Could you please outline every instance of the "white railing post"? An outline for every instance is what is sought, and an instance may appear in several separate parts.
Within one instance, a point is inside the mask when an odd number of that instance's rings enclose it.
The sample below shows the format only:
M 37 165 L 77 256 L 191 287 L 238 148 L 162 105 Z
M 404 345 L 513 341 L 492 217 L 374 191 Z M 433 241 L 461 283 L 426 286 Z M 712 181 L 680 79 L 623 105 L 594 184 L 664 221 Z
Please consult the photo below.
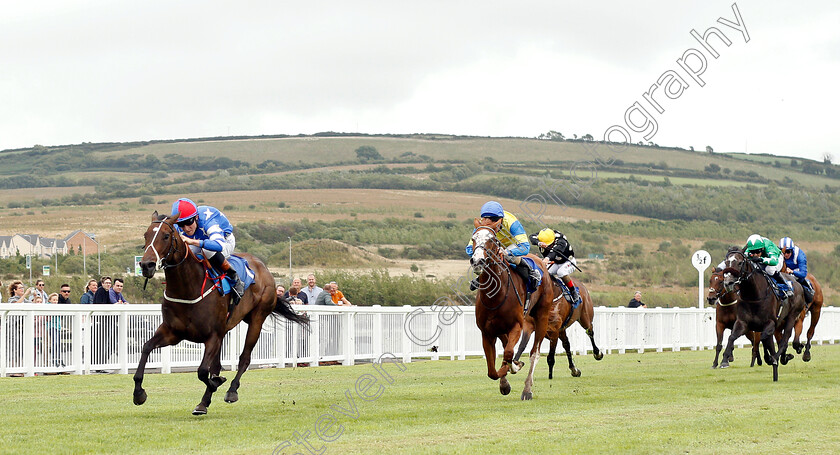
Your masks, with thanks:
M 81 313 L 73 314 L 71 328 L 71 335 L 72 357 L 71 361 L 74 368 L 74 374 L 83 374 L 83 357 L 82 353 L 84 344 L 84 332 L 82 320 L 84 316 Z
M 373 316 L 372 331 L 371 341 L 372 345 L 372 352 L 375 359 L 379 359 L 384 352 L 383 337 L 383 316 L 380 305 L 374 305 L 373 307 L 376 311 Z
M 7 349 L 6 345 L 8 336 L 7 329 L 7 317 L 8 311 L 3 311 L 5 312 L 0 313 L 0 377 L 6 377 L 6 369 L 7 361 L 6 357 Z
M 458 360 L 465 360 L 466 356 L 466 321 L 465 323 L 466 318 L 463 313 L 456 320 L 455 327 L 457 331 L 456 335 L 457 339 L 457 356 Z
M 636 326 L 638 333 L 637 340 L 638 338 L 639 346 L 637 352 L 640 353 L 644 353 L 646 345 L 646 317 L 648 313 L 648 309 L 640 309 L 641 311 L 635 315 L 641 321 Z
M 680 351 L 680 342 L 681 334 L 680 323 L 681 325 L 680 310 L 675 308 L 672 319 L 672 343 L 673 341 L 672 351 Z
M 405 330 L 400 330 L 402 345 L 403 363 L 411 363 L 411 341 L 407 333 L 405 333 Z M 403 306 L 402 320 L 400 326 L 402 327 L 406 327 L 407 319 L 411 311 L 411 306 L 407 305 Z
M 128 372 L 128 313 L 124 311 L 119 313 L 118 322 L 118 360 L 120 367 L 120 374 L 127 374 Z
M 342 353 L 344 357 L 342 364 L 345 365 L 355 365 L 355 311 L 348 311 L 344 313 L 342 320 L 345 326 Z
M 35 319 L 33 311 L 26 311 L 24 316 L 23 335 L 22 341 L 23 347 L 22 351 L 23 355 L 24 376 L 34 376 L 35 373 L 34 368 L 34 357 L 35 353 L 33 339 L 34 341 L 34 323 Z
M 83 325 L 84 329 L 83 338 L 83 374 L 90 374 L 90 369 L 92 358 L 92 328 L 93 326 L 92 319 L 93 312 L 87 312 L 84 316 Z
M 273 328 L 274 326 L 275 344 L 274 348 L 277 357 L 277 361 L 274 367 L 281 368 L 285 368 L 286 342 L 286 338 L 287 334 L 285 329 L 286 325 L 286 320 L 282 321 L 274 321 Z
M 312 325 L 309 340 L 309 348 L 311 359 L 309 363 L 312 367 L 318 366 L 320 357 L 320 318 L 318 313 L 312 313 Z

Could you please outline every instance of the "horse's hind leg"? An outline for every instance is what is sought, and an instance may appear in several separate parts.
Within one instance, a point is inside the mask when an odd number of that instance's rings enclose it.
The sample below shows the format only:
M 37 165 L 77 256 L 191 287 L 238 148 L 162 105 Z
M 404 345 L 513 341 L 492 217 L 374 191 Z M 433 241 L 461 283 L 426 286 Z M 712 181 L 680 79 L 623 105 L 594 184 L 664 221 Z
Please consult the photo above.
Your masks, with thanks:
M 802 353 L 803 346 L 800 341 L 800 336 L 802 331 L 804 315 L 803 317 L 798 319 L 797 320 L 794 326 L 794 338 L 792 344 L 792 348 L 796 351 L 797 355 Z
M 816 325 L 820 318 L 821 312 L 821 305 L 816 307 L 816 306 L 812 306 L 811 313 L 811 320 L 809 328 L 807 334 L 807 339 L 805 347 L 805 351 L 803 354 L 802 360 L 806 362 L 811 361 L 810 347 L 811 349 L 811 340 L 814 334 Z
M 560 331 L 559 336 L 568 359 L 569 367 L 572 377 L 578 377 L 582 374 L 579 369 L 577 369 L 573 361 L 573 356 L 570 347 L 570 345 L 567 334 L 565 329 Z
M 604 355 L 597 346 L 594 339 L 594 331 L 590 322 L 590 327 L 586 329 L 586 333 L 590 340 L 592 347 L 593 351 L 593 355 L 596 361 L 602 360 Z
M 721 323 L 716 323 L 716 330 L 717 342 L 715 348 L 715 355 L 712 366 L 713 369 L 717 368 L 718 364 L 719 356 L 722 349 L 722 342 L 724 330 Z
M 214 335 L 209 340 L 205 342 L 205 353 L 197 373 L 200 380 L 206 385 L 206 389 L 201 401 L 193 411 L 193 415 L 203 415 L 207 413 L 207 408 L 211 403 L 212 399 L 212 395 L 225 380 L 225 378 L 218 376 L 211 376 L 211 372 L 217 363 L 220 365 L 220 355 L 222 340 L 218 335 Z
M 152 350 L 160 347 L 173 345 L 182 340 L 174 335 L 169 327 L 162 323 L 156 330 L 154 335 L 143 345 L 141 356 L 134 377 L 135 386 L 133 394 L 133 401 L 135 405 L 140 405 L 144 404 L 147 398 L 147 394 L 142 387 L 145 367 L 149 356 Z
M 557 342 L 557 338 L 551 339 L 550 337 L 550 344 L 549 351 L 547 355 L 547 362 L 549 370 L 549 379 L 553 379 L 553 370 L 555 363 L 555 357 Z
M 252 351 L 256 344 L 260 335 L 263 321 L 258 318 L 253 318 L 249 324 L 244 345 L 243 350 L 240 356 L 236 375 L 231 382 L 229 389 L 224 398 L 225 402 L 232 403 L 238 401 L 238 389 L 240 385 L 240 378 L 248 368 L 250 364 Z
M 750 367 L 752 368 L 756 363 L 761 367 L 762 363 L 760 352 L 760 334 L 756 332 L 748 332 L 749 337 L 752 343 L 752 355 Z

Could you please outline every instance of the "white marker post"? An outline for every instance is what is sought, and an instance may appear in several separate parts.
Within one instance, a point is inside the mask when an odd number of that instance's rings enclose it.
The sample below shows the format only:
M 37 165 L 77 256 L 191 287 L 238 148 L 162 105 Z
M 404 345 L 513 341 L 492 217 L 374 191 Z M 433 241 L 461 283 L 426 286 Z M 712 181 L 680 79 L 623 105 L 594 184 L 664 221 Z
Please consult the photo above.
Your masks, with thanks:
M 704 250 L 698 250 L 692 254 L 692 258 L 691 258 L 693 266 L 699 271 L 698 284 L 698 307 L 701 309 L 705 308 L 703 302 L 704 300 L 704 272 L 711 264 L 711 258 L 709 253 Z

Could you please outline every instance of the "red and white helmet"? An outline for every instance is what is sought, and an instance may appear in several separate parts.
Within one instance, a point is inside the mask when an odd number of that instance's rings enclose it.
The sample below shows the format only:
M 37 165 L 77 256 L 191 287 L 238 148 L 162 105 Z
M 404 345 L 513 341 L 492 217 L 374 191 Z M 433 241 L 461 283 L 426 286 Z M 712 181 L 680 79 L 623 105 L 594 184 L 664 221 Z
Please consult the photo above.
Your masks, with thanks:
M 179 215 L 179 216 L 175 223 L 179 223 L 197 216 L 197 207 L 194 202 L 187 198 L 181 198 L 173 203 L 171 216 Z

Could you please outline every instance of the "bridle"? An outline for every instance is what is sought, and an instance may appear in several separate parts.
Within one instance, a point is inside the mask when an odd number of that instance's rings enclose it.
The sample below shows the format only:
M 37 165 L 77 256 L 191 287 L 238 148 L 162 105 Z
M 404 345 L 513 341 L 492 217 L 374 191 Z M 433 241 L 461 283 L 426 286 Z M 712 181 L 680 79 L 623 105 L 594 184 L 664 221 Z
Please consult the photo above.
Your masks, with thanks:
M 729 303 L 725 303 L 721 302 L 720 297 L 729 293 L 731 291 L 727 291 L 723 285 L 722 274 L 721 275 L 721 284 L 719 290 L 715 290 L 715 288 L 711 286 L 709 288 L 709 294 L 713 294 L 713 297 L 707 296 L 707 300 L 711 306 L 713 303 L 724 307 L 733 305 L 737 303 L 737 299 L 733 299 L 733 301 Z
M 484 250 L 487 259 L 490 265 L 499 265 L 508 275 L 507 285 L 505 287 L 505 293 L 499 304 L 494 307 L 490 307 L 485 304 L 483 305 L 490 311 L 495 310 L 502 306 L 506 301 L 511 286 L 512 276 L 506 261 L 499 252 L 504 248 L 496 236 L 496 230 L 491 226 L 483 225 L 476 227 L 476 232 L 482 229 L 489 230 L 492 235 L 489 241 L 492 241 L 495 246 L 495 252 L 492 252 L 486 248 L 485 244 L 474 246 L 473 255 L 480 249 Z M 518 291 L 514 290 L 520 305 L 524 307 L 524 305 Z M 487 273 L 488 267 L 483 267 L 482 274 Z
M 150 249 L 155 254 L 156 260 L 156 268 L 157 270 L 177 267 L 183 263 L 189 255 L 189 248 L 186 248 L 187 251 L 179 262 L 172 264 L 166 263 L 172 254 L 178 251 L 176 239 L 176 230 L 173 224 L 164 219 L 162 220 L 152 221 L 152 224 L 164 224 L 169 227 L 172 235 L 170 237 L 170 244 L 166 255 L 162 257 L 154 246 L 155 241 L 161 230 L 161 225 L 154 229 L 155 233 L 153 237 L 144 251 L 144 253 Z

